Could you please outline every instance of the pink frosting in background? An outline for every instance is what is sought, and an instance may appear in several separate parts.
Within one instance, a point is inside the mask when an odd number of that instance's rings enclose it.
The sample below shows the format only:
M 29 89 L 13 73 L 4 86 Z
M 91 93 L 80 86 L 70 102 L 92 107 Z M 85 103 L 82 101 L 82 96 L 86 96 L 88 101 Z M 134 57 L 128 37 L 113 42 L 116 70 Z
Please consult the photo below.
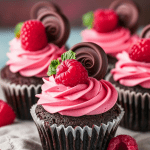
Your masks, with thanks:
M 101 114 L 111 109 L 115 104 L 117 100 L 118 95 L 116 90 L 115 89 L 112 85 L 112 84 L 104 80 L 99 81 L 94 78 L 89 78 L 87 84 L 79 84 L 73 87 L 68 87 L 61 84 L 56 84 L 53 76 L 51 76 L 51 77 L 43 79 L 44 83 L 42 86 L 42 93 L 37 95 L 37 97 L 39 97 L 38 105 L 42 105 L 44 109 L 50 113 L 60 113 L 61 115 L 72 116 L 79 117 L 77 116 L 90 115 L 96 115 Z
M 93 29 L 86 29 L 82 31 L 81 35 L 84 42 L 93 42 L 97 44 L 103 48 L 106 53 L 112 55 L 112 56 L 116 56 L 116 54 L 121 52 L 124 51 L 128 51 L 130 46 L 139 39 L 137 35 L 135 35 L 131 36 L 130 31 L 127 29 L 120 27 L 111 32 L 104 33 L 100 33 Z
M 120 84 L 127 86 L 134 86 L 139 85 L 144 88 L 150 88 L 150 63 L 140 62 L 131 60 L 127 52 L 123 52 L 117 55 L 118 62 L 117 62 L 115 67 L 111 72 L 115 81 L 119 81 Z
M 22 48 L 21 45 L 20 39 L 18 39 L 14 38 L 9 44 L 10 44 L 10 52 L 6 54 L 9 58 L 9 60 L 7 63 L 10 67 L 11 72 L 15 73 L 18 72 L 23 76 L 29 77 L 32 76 L 40 77 L 47 76 L 48 67 L 50 64 L 51 60 L 58 59 L 56 58 L 60 59 L 61 58 L 61 54 L 65 52 L 66 51 L 64 47 L 60 48 L 53 44 L 49 44 L 44 48 L 42 50 L 34 51 L 27 51 Z

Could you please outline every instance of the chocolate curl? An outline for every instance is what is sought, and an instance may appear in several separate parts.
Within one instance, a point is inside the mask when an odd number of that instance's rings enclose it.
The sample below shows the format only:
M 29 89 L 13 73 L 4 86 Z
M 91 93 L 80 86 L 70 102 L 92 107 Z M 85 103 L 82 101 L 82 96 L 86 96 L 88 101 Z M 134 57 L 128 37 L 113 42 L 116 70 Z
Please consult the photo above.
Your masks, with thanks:
M 72 47 L 70 50 L 74 51 L 76 54 L 76 60 L 77 60 L 82 63 L 83 66 L 87 69 L 88 73 L 89 76 L 92 77 L 96 78 L 98 80 L 102 79 L 105 75 L 107 71 L 108 61 L 107 62 L 107 57 L 104 51 L 101 47 L 96 44 L 89 42 L 81 42 L 83 43 L 79 43 Z
M 58 46 L 58 47 L 62 47 L 66 42 L 69 36 L 70 30 L 70 25 L 68 19 L 63 14 L 57 5 L 52 4 L 54 3 L 49 3 L 49 5 L 46 5 L 48 2 L 44 3 L 40 3 L 36 6 L 34 6 L 31 12 L 32 15 L 30 15 L 36 18 L 36 19 L 42 22 L 46 29 L 46 32 L 49 44 L 50 43 L 52 43 Z
M 145 27 L 144 28 L 141 33 L 140 37 L 143 38 L 150 38 L 150 24 Z
M 132 33 L 136 31 L 138 25 L 139 11 L 139 10 L 136 4 L 131 0 L 116 0 L 112 2 L 109 8 L 112 9 L 118 14 L 119 18 L 119 24 L 120 26 L 124 26 L 125 28 L 129 28 L 129 31 L 130 29 Z
M 37 19 L 38 15 L 45 11 L 55 11 L 61 13 L 62 12 L 59 6 L 52 2 L 42 1 L 43 2 L 39 2 L 34 5 L 33 6 L 31 9 L 30 13 L 31 19 Z

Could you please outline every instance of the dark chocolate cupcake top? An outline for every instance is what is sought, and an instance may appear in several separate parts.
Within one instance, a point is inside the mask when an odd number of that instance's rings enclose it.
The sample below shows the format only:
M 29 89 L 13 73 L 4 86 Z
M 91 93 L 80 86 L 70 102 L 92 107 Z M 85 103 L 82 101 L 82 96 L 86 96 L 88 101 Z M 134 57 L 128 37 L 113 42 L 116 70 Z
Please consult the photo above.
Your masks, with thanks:
M 54 75 L 43 79 L 44 83 L 42 86 L 42 93 L 36 96 L 39 97 L 38 105 L 42 105 L 44 109 L 50 113 L 58 113 L 62 115 L 78 117 L 78 116 L 89 115 L 96 115 L 104 113 L 112 108 L 116 104 L 118 94 L 114 87 L 108 82 L 102 79 L 101 79 L 104 75 L 107 69 L 107 58 L 105 53 L 102 48 L 97 45 L 93 43 L 80 43 L 71 48 L 73 51 L 69 50 L 68 52 L 64 53 L 61 57 L 62 61 L 61 63 L 57 60 L 52 61 L 49 67 L 48 75 Z M 85 81 L 86 72 L 85 67 L 91 73 L 92 69 L 94 74 L 89 74 L 93 77 L 87 77 Z M 77 80 L 78 84 L 73 85 Z M 75 56 L 74 52 L 77 52 Z M 94 77 L 98 78 L 97 79 L 93 78 Z M 98 72 L 94 70 L 98 70 Z M 79 60 L 80 62 L 76 61 Z M 100 70 L 99 68 L 100 65 Z

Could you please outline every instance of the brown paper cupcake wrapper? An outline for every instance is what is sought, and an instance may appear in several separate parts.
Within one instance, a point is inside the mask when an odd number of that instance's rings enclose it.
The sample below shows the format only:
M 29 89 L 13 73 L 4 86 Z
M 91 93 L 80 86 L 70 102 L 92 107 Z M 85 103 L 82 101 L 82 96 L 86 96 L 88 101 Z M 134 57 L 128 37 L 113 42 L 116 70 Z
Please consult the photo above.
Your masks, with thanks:
M 118 92 L 118 104 L 119 104 L 124 108 L 125 114 L 120 124 L 122 126 L 129 129 L 136 131 L 150 131 L 150 94 L 148 93 L 143 94 L 139 92 L 137 94 L 136 92 L 122 89 L 113 84 Z M 106 77 L 107 79 L 108 82 L 111 75 L 110 74 Z
M 106 150 L 109 142 L 111 138 L 113 138 L 120 122 L 124 114 L 124 112 L 120 105 L 121 112 L 119 116 L 111 122 L 108 122 L 107 125 L 102 123 L 99 127 L 95 125 L 91 128 L 87 126 L 86 126 L 82 128 L 78 126 L 74 128 L 71 126 L 69 126 L 65 128 L 64 125 L 57 126 L 57 124 L 54 124 L 50 126 L 49 123 L 39 119 L 36 115 L 35 110 L 37 105 L 34 105 L 31 109 L 31 114 L 36 125 L 39 133 L 43 149 L 44 150 L 92 150 Z
M 41 93 L 41 84 L 37 85 L 38 86 L 32 85 L 29 86 L 25 85 L 20 85 L 12 84 L 9 82 L 0 78 L 0 84 L 4 93 L 6 100 L 11 107 L 12 107 L 16 114 L 16 116 L 18 119 L 27 120 L 31 120 L 32 118 L 30 112 L 30 110 L 31 106 L 37 102 L 38 98 L 35 97 L 36 94 Z

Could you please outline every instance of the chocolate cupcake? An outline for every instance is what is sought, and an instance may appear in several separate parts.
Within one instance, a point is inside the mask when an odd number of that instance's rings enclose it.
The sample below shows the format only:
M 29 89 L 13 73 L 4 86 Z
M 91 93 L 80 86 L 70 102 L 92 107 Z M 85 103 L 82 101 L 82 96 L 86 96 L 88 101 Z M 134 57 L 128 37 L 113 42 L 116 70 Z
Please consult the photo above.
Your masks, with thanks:
M 112 69 L 117 61 L 116 55 L 121 52 L 124 51 L 128 51 L 131 45 L 139 39 L 137 35 L 131 33 L 134 33 L 133 30 L 136 31 L 138 22 L 139 12 L 137 6 L 130 0 L 114 0 L 108 9 L 99 9 L 94 12 L 90 12 L 86 13 L 83 17 L 83 24 L 89 29 L 86 29 L 81 32 L 82 40 L 82 41 L 87 42 L 93 42 L 97 44 L 102 47 L 108 56 L 108 64 L 109 62 L 108 68 L 108 72 Z
M 52 59 L 60 59 L 61 54 L 65 52 L 66 50 L 64 45 L 69 35 L 70 30 L 69 23 L 67 19 L 62 12 L 56 11 L 50 8 L 57 7 L 50 3 L 51 7 L 47 7 L 45 10 L 45 3 L 38 3 L 38 8 L 34 6 L 31 13 L 37 13 L 37 18 L 21 23 L 16 26 L 15 33 L 15 37 L 10 43 L 10 52 L 8 53 L 9 61 L 7 62 L 5 67 L 1 69 L 0 76 L 0 84 L 4 92 L 7 102 L 11 105 L 14 110 L 18 119 L 31 119 L 30 110 L 31 106 L 37 102 L 35 95 L 41 92 L 41 85 L 43 84 L 42 77 L 47 76 L 47 69 Z
M 114 137 L 115 133 L 124 113 L 123 109 L 116 103 L 118 95 L 114 87 L 108 82 L 102 79 L 104 77 L 107 70 L 107 57 L 105 53 L 102 48 L 97 45 L 93 43 L 88 43 L 80 43 L 71 48 L 72 49 L 65 53 L 61 56 L 62 60 L 62 64 L 57 60 L 52 61 L 49 67 L 48 75 L 54 75 L 43 79 L 44 83 L 42 86 L 42 93 L 37 95 L 39 99 L 36 105 L 31 108 L 31 114 L 39 132 L 40 137 L 43 149 L 45 150 L 54 149 L 73 149 L 71 150 L 80 149 L 84 149 L 82 150 L 91 149 L 95 150 L 98 149 L 102 149 L 106 150 L 109 142 L 112 137 Z M 90 76 L 89 78 L 88 73 Z
M 140 39 L 136 44 L 132 46 L 130 51 L 129 54 L 127 52 L 123 52 L 117 56 L 118 60 L 115 67 L 111 72 L 106 78 L 107 80 L 113 84 L 116 88 L 119 94 L 118 98 L 118 102 L 124 109 L 125 110 L 125 114 L 123 119 L 121 123 L 121 126 L 136 131 L 150 131 L 150 71 L 149 73 L 150 67 L 150 39 Z

